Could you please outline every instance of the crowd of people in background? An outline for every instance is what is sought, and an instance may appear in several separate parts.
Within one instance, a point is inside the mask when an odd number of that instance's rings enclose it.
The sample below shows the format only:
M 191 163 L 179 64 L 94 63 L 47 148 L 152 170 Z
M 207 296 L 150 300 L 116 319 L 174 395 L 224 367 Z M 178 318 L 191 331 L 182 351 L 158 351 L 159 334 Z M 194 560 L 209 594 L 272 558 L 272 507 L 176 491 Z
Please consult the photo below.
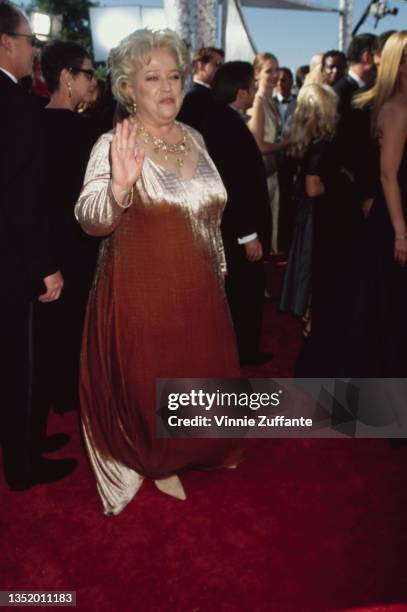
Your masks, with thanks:
M 407 31 L 356 35 L 345 53 L 334 49 L 318 53 L 294 74 L 270 51 L 257 54 L 253 62 L 226 61 L 222 48 L 198 48 L 189 63 L 182 41 L 172 32 L 135 31 L 110 53 L 108 81 L 96 80 L 91 55 L 77 43 L 59 40 L 44 45 L 38 54 L 28 19 L 8 1 L 0 5 L 0 118 L 5 142 L 0 159 L 0 264 L 3 277 L 0 319 L 8 408 L 2 412 L 2 442 L 6 481 L 16 491 L 64 477 L 76 469 L 74 460 L 45 460 L 43 453 L 63 446 L 67 438 L 45 434 L 49 407 L 62 411 L 78 407 L 79 356 L 88 299 L 82 356 L 81 395 L 85 440 L 106 512 L 118 513 L 136 492 L 145 476 L 155 479 L 158 489 L 184 500 L 185 493 L 175 472 L 192 465 L 233 467 L 240 461 L 241 447 L 231 444 L 197 444 L 194 449 L 153 441 L 153 380 L 158 377 L 238 377 L 239 366 L 265 364 L 274 356 L 260 350 L 264 301 L 269 298 L 264 284 L 264 261 L 276 256 L 287 260 L 279 308 L 303 319 L 304 343 L 295 368 L 298 376 L 406 376 L 407 370 L 407 196 L 406 192 L 407 80 Z M 162 357 L 158 346 L 173 346 L 172 356 Z M 222 300 L 223 283 L 233 329 Z

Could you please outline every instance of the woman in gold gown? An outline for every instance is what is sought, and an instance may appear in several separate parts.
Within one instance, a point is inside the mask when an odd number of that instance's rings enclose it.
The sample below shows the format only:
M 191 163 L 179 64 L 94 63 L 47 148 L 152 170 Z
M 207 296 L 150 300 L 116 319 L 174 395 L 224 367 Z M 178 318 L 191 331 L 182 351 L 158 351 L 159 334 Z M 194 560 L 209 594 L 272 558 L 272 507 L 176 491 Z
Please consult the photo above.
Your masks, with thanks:
M 157 378 L 233 378 L 239 375 L 234 337 L 223 289 L 225 266 L 219 224 L 227 194 L 199 133 L 175 121 L 182 99 L 184 49 L 181 40 L 171 31 L 137 30 L 111 51 L 110 63 L 114 95 L 132 113 L 129 120 L 117 125 L 116 131 L 103 135 L 95 145 L 87 170 L 84 186 L 76 207 L 77 219 L 87 233 L 106 237 L 101 248 L 97 272 L 89 302 L 84 334 L 81 367 L 81 409 L 86 446 L 106 513 L 118 514 L 138 491 L 144 477 L 153 479 L 160 490 L 181 499 L 186 497 L 177 472 L 190 468 L 233 467 L 239 462 L 242 450 L 241 443 L 232 439 L 160 439 L 155 437 L 155 382 Z
M 258 53 L 255 58 L 253 66 L 257 85 L 257 90 L 252 108 L 248 110 L 249 117 L 248 126 L 254 137 L 262 154 L 266 169 L 272 224 L 271 253 L 276 255 L 279 250 L 278 245 L 278 233 L 280 198 L 277 168 L 277 154 L 288 148 L 289 144 L 287 140 L 280 141 L 282 126 L 278 109 L 273 99 L 273 92 L 277 81 L 278 61 L 272 53 Z

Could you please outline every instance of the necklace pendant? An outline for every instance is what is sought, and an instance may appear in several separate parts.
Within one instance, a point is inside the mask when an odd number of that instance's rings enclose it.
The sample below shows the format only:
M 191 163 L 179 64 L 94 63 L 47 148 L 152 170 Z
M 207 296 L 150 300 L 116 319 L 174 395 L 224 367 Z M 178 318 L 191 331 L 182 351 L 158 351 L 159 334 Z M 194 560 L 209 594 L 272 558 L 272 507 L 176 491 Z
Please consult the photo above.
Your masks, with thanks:
M 158 154 L 162 153 L 166 162 L 170 156 L 174 156 L 177 164 L 179 168 L 182 168 L 184 164 L 184 158 L 188 155 L 191 150 L 188 133 L 182 128 L 181 129 L 183 135 L 182 139 L 178 142 L 174 144 L 169 143 L 159 137 L 152 135 L 145 129 L 143 125 L 140 125 L 139 128 L 141 137 L 145 144 L 152 142 L 152 145 L 154 153 Z

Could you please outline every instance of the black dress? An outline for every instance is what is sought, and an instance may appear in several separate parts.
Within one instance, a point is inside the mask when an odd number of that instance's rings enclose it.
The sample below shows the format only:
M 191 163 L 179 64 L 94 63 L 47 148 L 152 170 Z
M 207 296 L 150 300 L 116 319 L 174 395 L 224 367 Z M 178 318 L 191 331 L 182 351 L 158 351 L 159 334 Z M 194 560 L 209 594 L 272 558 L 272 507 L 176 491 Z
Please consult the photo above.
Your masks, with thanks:
M 298 202 L 294 235 L 283 285 L 280 308 L 296 315 L 303 315 L 312 295 L 312 325 L 318 324 L 319 314 L 323 305 L 330 295 L 340 261 L 341 254 L 348 238 L 345 229 L 349 222 L 348 218 L 349 214 L 345 195 L 349 185 L 347 177 L 341 172 L 338 151 L 335 141 L 317 141 L 310 145 L 300 163 L 295 189 Z M 311 198 L 307 196 L 305 188 L 306 176 L 319 176 L 326 190 L 323 195 Z
M 98 135 L 91 121 L 67 109 L 44 109 L 43 114 L 43 129 L 45 144 L 46 182 L 45 198 L 50 221 L 50 240 L 54 259 L 64 278 L 64 287 L 59 301 L 45 304 L 35 303 L 34 316 L 34 401 L 40 403 L 45 413 L 51 403 L 58 412 L 78 407 L 78 375 L 80 348 L 83 321 L 88 294 L 93 276 L 99 244 L 99 240 L 85 234 L 74 217 L 74 206 L 79 196 L 92 146 Z
M 297 362 L 296 375 L 300 377 L 310 376 L 323 377 L 407 377 L 407 268 L 401 266 L 394 260 L 394 231 L 381 187 L 369 215 L 363 225 L 359 239 L 356 243 L 349 262 L 345 265 L 332 299 L 325 307 L 319 328 L 314 331 L 304 345 Z M 398 175 L 404 215 L 407 219 L 407 147 L 405 147 Z

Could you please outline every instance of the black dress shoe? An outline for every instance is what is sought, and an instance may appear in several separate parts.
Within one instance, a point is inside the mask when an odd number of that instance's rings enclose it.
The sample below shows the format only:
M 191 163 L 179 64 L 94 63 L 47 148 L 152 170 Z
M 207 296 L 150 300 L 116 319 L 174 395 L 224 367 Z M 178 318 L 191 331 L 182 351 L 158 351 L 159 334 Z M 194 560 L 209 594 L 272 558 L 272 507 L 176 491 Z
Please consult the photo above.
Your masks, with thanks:
M 251 356 L 241 358 L 241 366 L 252 365 L 260 365 L 272 361 L 274 356 L 273 352 L 259 352 Z
M 41 452 L 48 453 L 54 452 L 62 448 L 69 442 L 70 438 L 67 434 L 61 433 L 56 433 L 58 434 L 53 434 L 46 437 L 41 447 Z
M 6 479 L 7 484 L 9 489 L 13 491 L 24 491 L 30 489 L 32 484 L 30 479 Z
M 41 458 L 34 465 L 32 473 L 32 484 L 38 484 L 55 482 L 64 478 L 71 474 L 76 468 L 78 464 L 76 460 L 71 458 L 56 460 L 52 460 Z

